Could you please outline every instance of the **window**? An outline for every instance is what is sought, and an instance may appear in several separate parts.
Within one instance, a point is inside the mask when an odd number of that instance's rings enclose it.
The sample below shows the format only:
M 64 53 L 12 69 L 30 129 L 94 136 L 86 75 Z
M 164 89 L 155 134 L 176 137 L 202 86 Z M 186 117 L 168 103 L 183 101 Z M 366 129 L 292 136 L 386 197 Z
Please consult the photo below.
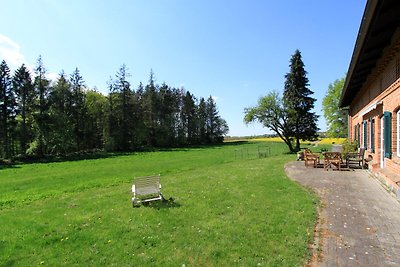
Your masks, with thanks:
M 397 112 L 397 126 L 396 124 L 397 130 L 397 156 L 400 157 L 400 108 Z
M 357 146 L 360 147 L 361 143 L 360 137 L 361 139 L 361 132 L 360 134 L 361 128 L 360 124 L 357 124 Z
M 371 118 L 370 119 L 370 148 L 372 153 L 375 153 L 375 120 Z
M 384 147 L 385 155 L 383 155 L 387 158 L 391 158 L 392 154 L 391 147 L 391 124 L 392 116 L 391 112 L 384 112 L 384 134 L 383 132 L 384 138 Z

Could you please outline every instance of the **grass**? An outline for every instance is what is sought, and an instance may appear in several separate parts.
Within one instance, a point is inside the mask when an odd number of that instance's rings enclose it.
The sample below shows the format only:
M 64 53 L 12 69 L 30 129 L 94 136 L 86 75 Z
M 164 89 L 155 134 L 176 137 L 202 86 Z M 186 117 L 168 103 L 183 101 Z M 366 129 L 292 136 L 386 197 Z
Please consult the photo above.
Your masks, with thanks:
M 271 156 L 264 158 L 252 157 L 264 146 L 256 142 L 252 143 L 242 142 L 219 147 L 175 150 L 129 154 L 98 159 L 64 162 L 20 165 L 0 170 L 0 266 L 31 266 L 36 265 L 59 266 L 103 265 L 128 266 L 227 266 L 299 266 L 304 265 L 309 256 L 308 245 L 311 241 L 313 228 L 316 218 L 315 197 L 285 176 L 283 168 L 284 163 L 295 159 L 295 155 L 285 154 L 285 144 L 270 144 Z M 132 209 L 130 189 L 133 177 L 161 173 L 162 191 L 165 196 L 174 198 L 174 203 L 157 203 Z M 237 158 L 237 151 L 247 151 L 250 156 Z

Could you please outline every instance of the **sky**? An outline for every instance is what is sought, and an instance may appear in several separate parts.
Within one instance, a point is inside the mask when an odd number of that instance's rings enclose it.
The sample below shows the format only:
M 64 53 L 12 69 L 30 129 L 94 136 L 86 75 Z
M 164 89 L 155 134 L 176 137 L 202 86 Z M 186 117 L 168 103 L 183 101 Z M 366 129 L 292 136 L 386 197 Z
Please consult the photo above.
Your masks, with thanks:
M 255 106 L 259 98 L 273 90 L 283 93 L 285 74 L 289 72 L 290 59 L 296 49 L 300 50 L 311 89 L 316 99 L 314 112 L 320 115 L 318 125 L 322 131 L 326 130 L 326 123 L 323 117 L 322 100 L 330 84 L 344 76 L 348 69 L 366 2 L 366 0 L 220 0 L 115 0 L 111 1 L 99 0 L 15 0 L 2 2 L 0 21 L 0 60 L 5 60 L 12 71 L 24 63 L 33 69 L 40 54 L 50 78 L 55 79 L 62 70 L 68 75 L 78 68 L 87 86 L 107 94 L 107 80 L 114 76 L 122 64 L 126 65 L 131 75 L 129 80 L 135 90 L 140 82 L 147 84 L 151 68 L 158 84 L 165 83 L 172 87 L 183 87 L 199 98 L 212 96 L 216 101 L 220 116 L 226 120 L 230 129 L 229 136 L 251 136 L 272 133 L 257 123 L 246 125 L 243 121 L 245 108 Z

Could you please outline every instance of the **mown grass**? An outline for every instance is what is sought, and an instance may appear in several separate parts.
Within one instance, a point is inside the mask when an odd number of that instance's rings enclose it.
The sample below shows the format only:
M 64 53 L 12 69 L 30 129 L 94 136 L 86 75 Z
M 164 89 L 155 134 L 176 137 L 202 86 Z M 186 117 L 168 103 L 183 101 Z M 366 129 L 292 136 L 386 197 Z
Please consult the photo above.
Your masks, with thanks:
M 283 166 L 285 162 L 296 159 L 294 155 L 284 154 L 285 146 L 281 144 L 271 146 L 271 156 L 266 158 L 237 157 L 237 150 L 260 151 L 260 143 L 243 143 L 218 147 L 139 153 L 100 159 L 40 164 L 27 164 L 0 170 L 0 248 L 0 264 L 6 266 L 31 266 L 35 265 L 62 266 L 112 265 L 119 266 L 216 266 L 302 266 L 309 256 L 308 245 L 312 238 L 313 226 L 315 222 L 315 197 L 285 176 Z M 173 196 L 174 202 L 157 203 L 132 209 L 130 189 L 133 177 L 161 173 L 162 192 L 168 198 Z

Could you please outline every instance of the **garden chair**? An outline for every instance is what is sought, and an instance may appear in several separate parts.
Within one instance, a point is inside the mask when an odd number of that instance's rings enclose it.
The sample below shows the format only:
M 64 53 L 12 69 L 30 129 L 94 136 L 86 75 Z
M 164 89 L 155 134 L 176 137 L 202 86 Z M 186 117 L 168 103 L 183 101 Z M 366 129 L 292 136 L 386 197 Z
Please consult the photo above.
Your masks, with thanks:
M 133 207 L 140 206 L 141 203 L 158 200 L 162 200 L 163 196 L 161 192 L 160 175 L 155 175 L 157 176 L 136 177 L 132 186 L 132 195 L 133 193 L 132 202 Z
M 365 153 L 366 148 L 359 148 L 357 152 L 349 153 L 346 156 L 346 163 L 348 167 L 352 164 L 357 163 L 363 170 L 365 163 L 364 155 Z
M 319 162 L 319 154 L 313 153 L 308 149 L 306 148 L 304 151 L 304 156 L 305 166 L 307 167 L 311 165 L 314 167 L 316 167 Z

